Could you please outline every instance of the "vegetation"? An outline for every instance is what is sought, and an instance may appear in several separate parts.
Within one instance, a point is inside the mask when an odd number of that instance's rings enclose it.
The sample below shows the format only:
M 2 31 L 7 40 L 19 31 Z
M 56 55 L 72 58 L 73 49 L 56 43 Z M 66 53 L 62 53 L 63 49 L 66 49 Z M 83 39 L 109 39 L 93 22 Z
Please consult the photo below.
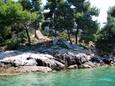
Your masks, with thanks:
M 55 32 L 51 32 L 54 34 L 52 35 L 55 35 L 60 32 L 66 32 L 68 35 L 69 41 L 70 39 L 70 35 L 74 26 L 74 12 L 72 8 L 71 9 L 71 5 L 68 5 L 70 4 L 63 0 L 53 0 L 55 1 L 51 0 L 48 0 L 48 2 L 46 6 L 45 5 L 45 9 L 50 9 L 50 11 L 46 14 L 45 15 L 45 19 L 51 21 L 47 23 L 50 23 L 48 24 L 51 30 Z
M 17 2 L 15 2 L 11 0 L 1 0 L 0 3 L 0 41 L 1 39 L 0 43 L 3 47 L 3 45 L 8 45 L 8 47 L 13 48 L 15 48 L 17 44 L 21 43 L 22 42 L 26 40 L 23 40 L 27 37 L 29 44 L 31 43 L 31 42 L 28 29 L 29 29 L 32 23 L 36 20 L 37 16 L 38 15 L 34 12 L 30 12 L 24 9 L 23 8 L 21 4 Z
M 45 19 L 50 21 L 48 22 L 47 22 L 51 30 L 52 28 L 54 32 L 55 35 L 58 32 L 66 32 L 68 34 L 68 38 L 71 42 L 71 35 L 74 35 L 76 39 L 76 43 L 78 43 L 78 37 L 82 40 L 84 40 L 88 42 L 91 41 L 96 41 L 96 35 L 99 29 L 97 21 L 93 21 L 92 18 L 92 16 L 98 16 L 99 12 L 97 8 L 91 8 L 90 3 L 85 1 L 86 0 L 66 0 L 68 1 L 60 0 L 48 0 L 48 2 L 46 6 L 45 7 L 45 8 L 50 10 L 49 12 L 45 14 Z
M 75 32 L 76 44 L 78 41 L 77 40 L 78 36 L 82 39 L 86 41 L 95 41 L 95 39 L 93 39 L 94 36 L 97 32 L 99 28 L 98 25 L 97 21 L 92 20 L 92 16 L 98 16 L 99 12 L 99 10 L 97 8 L 91 7 L 89 2 L 85 0 L 69 0 L 67 1 L 75 7 L 74 9 L 74 13 L 75 21 L 77 25 Z
M 97 48 L 98 48 L 102 51 L 104 52 L 115 53 L 115 50 L 114 52 L 115 46 L 114 48 L 115 44 L 115 6 L 113 7 L 112 7 L 108 10 L 108 14 L 107 23 L 104 28 L 100 31 L 97 43 L 96 44 Z
M 11 49 L 15 49 L 18 45 L 25 43 L 31 44 L 31 31 L 35 30 L 35 38 L 36 36 L 36 30 L 38 30 L 40 26 L 40 22 L 41 23 L 43 28 L 42 27 L 42 31 L 46 26 L 49 27 L 49 31 L 48 35 L 56 37 L 60 37 L 66 39 L 68 39 L 72 44 L 72 40 L 74 39 L 76 43 L 82 45 L 83 47 L 82 42 L 83 42 L 88 45 L 91 40 L 95 45 L 96 43 L 96 47 L 103 51 L 112 52 L 114 51 L 115 41 L 115 6 L 109 9 L 108 14 L 107 23 L 103 29 L 99 30 L 99 25 L 95 19 L 95 21 L 91 18 L 93 17 L 97 17 L 99 13 L 99 10 L 95 7 L 91 7 L 90 2 L 85 0 L 47 0 L 47 4 L 45 5 L 43 10 L 41 6 L 41 0 L 18 0 L 17 2 L 13 0 L 0 0 L 0 46 L 4 46 Z M 49 12 L 45 12 L 43 11 L 45 10 L 49 10 Z M 46 34 L 48 33 L 43 32 Z

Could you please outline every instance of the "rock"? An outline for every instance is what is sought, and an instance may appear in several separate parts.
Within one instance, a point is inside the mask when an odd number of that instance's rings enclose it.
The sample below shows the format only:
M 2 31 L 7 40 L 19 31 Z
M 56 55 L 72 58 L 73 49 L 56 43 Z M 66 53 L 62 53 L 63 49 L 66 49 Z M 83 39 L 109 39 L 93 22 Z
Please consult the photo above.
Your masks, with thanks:
M 112 60 L 107 59 L 103 59 L 103 62 L 106 64 L 110 65 Z
M 53 69 L 58 70 L 66 68 L 65 67 L 65 65 L 57 61 L 55 61 L 56 65 Z
M 53 51 L 54 56 L 52 56 L 48 54 L 43 54 L 31 52 L 17 52 L 19 51 L 10 52 L 10 53 L 9 57 L 8 55 L 5 56 L 4 54 L 3 60 L 2 58 L 0 62 L 4 63 L 5 64 L 12 64 L 10 65 L 16 67 L 21 66 L 42 66 L 49 67 L 56 70 L 64 69 L 66 67 L 64 66 L 76 65 L 80 65 L 84 63 L 89 61 L 91 58 L 91 56 L 89 55 L 84 54 L 86 53 L 79 53 L 76 51 L 65 49 L 60 49 L 62 50 L 58 49 L 60 50 L 57 49 L 55 52 Z
M 96 66 L 91 62 L 90 61 L 88 62 L 83 63 L 85 64 L 80 65 L 79 69 L 80 68 L 92 68 Z
M 110 65 L 112 61 L 113 63 L 114 59 L 110 56 L 108 55 L 104 55 L 101 59 L 102 59 L 104 63 Z
M 13 66 L 35 66 L 37 64 L 35 60 L 33 59 L 28 59 L 30 60 L 26 59 L 29 57 L 30 53 L 23 53 L 23 54 L 10 57 L 6 57 L 1 60 L 1 62 L 7 64 L 5 63 L 10 64 Z
M 112 58 L 115 63 L 115 56 L 114 55 L 110 58 Z
M 46 72 L 44 73 L 48 72 L 51 72 L 52 70 L 52 69 L 48 67 L 38 66 L 20 66 L 18 69 L 18 71 L 23 73 L 24 72 Z
M 57 46 L 55 47 L 47 48 L 47 47 L 38 49 L 38 50 L 43 53 L 39 53 L 38 51 L 34 52 L 32 51 L 28 52 L 14 51 L 10 51 L 0 52 L 0 66 L 3 67 L 14 67 L 31 66 L 42 66 L 51 68 L 53 70 L 60 70 L 66 68 L 70 68 L 68 69 L 75 68 L 92 68 L 96 66 L 100 66 L 104 64 L 104 63 L 109 64 L 114 64 L 115 58 L 115 57 L 111 55 L 112 56 L 107 56 L 101 57 L 97 55 L 90 50 L 86 49 L 81 49 L 77 48 L 76 50 L 72 49 L 67 49 L 61 48 Z
M 88 62 L 91 58 L 90 56 L 85 54 L 86 53 L 80 53 L 76 55 L 76 58 L 78 58 L 79 62 L 82 63 Z
M 67 41 L 63 39 L 57 38 L 56 37 L 53 41 L 53 45 L 57 46 L 56 45 L 62 46 L 62 45 L 69 49 L 74 50 L 82 50 L 83 48 L 75 44 L 72 44 Z
M 76 65 L 72 65 L 67 68 L 69 69 L 77 69 L 79 67 Z
M 83 49 L 83 48 L 75 44 L 72 44 L 71 47 L 73 48 L 70 48 L 74 50 L 78 50 L 82 51 Z
M 62 47 L 62 45 L 66 46 L 66 47 L 71 49 L 72 47 L 70 43 L 67 43 L 69 42 L 63 39 L 61 39 L 55 38 L 53 41 L 53 45 L 61 45 Z
M 0 75 L 13 75 L 23 73 L 36 72 L 42 72 L 47 73 L 48 72 L 52 72 L 52 69 L 48 67 L 39 66 L 41 67 L 37 66 L 21 66 L 19 67 L 11 67 L 7 68 L 3 67 L 0 67 Z
M 36 32 L 35 32 L 35 36 L 38 40 L 41 40 L 42 42 L 45 42 L 45 41 L 50 41 L 50 39 L 42 34 L 40 30 L 36 30 Z M 42 40 L 43 40 L 43 41 Z
M 14 56 L 4 57 L 4 58 L 0 60 L 0 62 L 6 64 L 10 64 L 10 65 L 15 67 L 22 66 L 42 66 L 49 67 L 53 69 L 59 69 L 57 70 L 62 69 L 64 68 L 64 64 L 61 63 L 55 60 L 53 56 L 47 54 L 43 54 L 30 52 L 23 52 L 19 55 Z
M 92 59 L 91 57 L 91 61 L 97 63 L 103 63 L 103 60 L 100 58 L 103 58 L 97 55 L 95 55 Z
M 19 55 L 23 52 L 17 51 L 4 51 L 6 52 L 3 51 L 1 52 L 0 53 L 0 59 L 7 58 L 5 57 L 10 57 L 18 55 Z
M 30 59 L 32 60 L 15 60 L 14 62 L 14 66 L 18 67 L 19 66 L 36 66 L 37 64 L 36 60 L 34 59 Z
M 56 50 L 56 52 L 54 54 L 55 59 L 60 62 L 66 65 L 66 66 L 75 65 L 75 64 L 80 65 L 91 60 L 91 59 L 94 55 L 93 54 L 89 55 L 85 54 L 86 53 L 81 53 L 77 51 L 70 50 L 66 49 L 62 49 L 60 50 Z

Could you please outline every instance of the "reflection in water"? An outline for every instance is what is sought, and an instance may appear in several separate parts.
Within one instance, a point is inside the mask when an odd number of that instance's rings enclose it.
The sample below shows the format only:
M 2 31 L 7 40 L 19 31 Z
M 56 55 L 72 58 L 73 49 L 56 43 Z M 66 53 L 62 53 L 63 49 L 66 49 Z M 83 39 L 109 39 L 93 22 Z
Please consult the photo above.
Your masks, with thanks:
M 0 79 L 0 86 L 115 86 L 115 67 L 106 68 L 108 67 L 104 68 L 90 69 L 77 70 L 74 70 L 64 71 L 53 73 L 33 73 L 20 75 L 14 76 L 1 76 Z

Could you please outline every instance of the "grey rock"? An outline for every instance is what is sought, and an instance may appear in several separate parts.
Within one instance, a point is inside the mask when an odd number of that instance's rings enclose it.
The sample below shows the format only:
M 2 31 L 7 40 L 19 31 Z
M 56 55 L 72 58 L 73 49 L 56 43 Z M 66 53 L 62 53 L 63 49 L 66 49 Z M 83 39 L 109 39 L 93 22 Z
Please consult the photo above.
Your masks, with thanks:
M 20 66 L 44 66 L 49 67 L 53 69 L 63 69 L 64 67 L 65 66 L 61 63 L 55 60 L 53 56 L 47 54 L 43 54 L 30 52 L 21 52 L 21 54 L 17 55 L 19 54 L 15 55 L 12 53 L 13 55 L 8 57 L 7 55 L 6 58 L 4 54 L 4 58 L 0 60 L 0 62 L 6 64 L 11 64 L 9 65 L 17 67 Z
M 91 62 L 90 61 L 85 63 L 81 65 L 80 64 L 80 68 L 92 68 L 96 66 Z
M 72 65 L 67 68 L 69 69 L 77 69 L 79 67 L 76 65 Z

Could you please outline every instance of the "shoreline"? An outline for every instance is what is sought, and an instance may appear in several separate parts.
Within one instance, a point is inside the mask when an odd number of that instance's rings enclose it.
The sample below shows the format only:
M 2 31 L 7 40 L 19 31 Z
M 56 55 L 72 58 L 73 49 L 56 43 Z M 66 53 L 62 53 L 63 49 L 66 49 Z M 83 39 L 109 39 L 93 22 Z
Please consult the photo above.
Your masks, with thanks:
M 15 75 L 19 75 L 27 73 L 31 73 L 36 72 L 37 74 L 37 72 L 41 73 L 45 73 L 52 72 L 52 70 L 50 68 L 46 67 L 30 66 L 23 66 L 21 67 L 11 67 L 7 68 L 3 67 L 0 67 L 0 76 L 6 76 Z
M 68 71 L 75 70 L 79 70 L 92 69 L 100 68 L 107 67 L 115 67 L 115 66 L 111 65 L 106 65 L 106 64 L 102 66 L 98 66 L 93 68 L 69 68 L 57 71 L 55 70 L 53 70 L 47 67 L 44 67 L 40 66 L 42 67 L 38 66 L 30 66 L 16 67 L 10 67 L 8 68 L 0 67 L 0 76 L 13 76 L 25 74 L 32 73 L 52 73 L 62 71 L 66 71 L 70 70 Z M 34 67 L 38 67 L 38 69 L 36 69 L 33 71 L 34 70 L 30 69 Z M 28 70 L 28 68 L 29 68 L 29 69 Z M 2 69 L 2 70 L 1 71 L 1 69 Z M 27 69 L 27 70 L 26 71 L 26 69 Z
M 104 57 L 99 56 L 96 54 L 92 52 L 90 53 L 84 49 L 82 51 L 82 49 L 75 51 L 77 50 L 65 49 L 57 49 L 47 48 L 49 49 L 45 49 L 41 50 L 41 54 L 39 51 L 24 51 L 26 52 L 18 51 L 8 51 L 0 52 L 0 75 L 14 75 L 26 73 L 37 72 L 41 72 L 46 73 L 54 71 L 66 70 L 77 69 L 83 69 L 90 68 L 90 69 L 99 67 L 108 66 L 115 66 L 115 60 L 114 56 Z

